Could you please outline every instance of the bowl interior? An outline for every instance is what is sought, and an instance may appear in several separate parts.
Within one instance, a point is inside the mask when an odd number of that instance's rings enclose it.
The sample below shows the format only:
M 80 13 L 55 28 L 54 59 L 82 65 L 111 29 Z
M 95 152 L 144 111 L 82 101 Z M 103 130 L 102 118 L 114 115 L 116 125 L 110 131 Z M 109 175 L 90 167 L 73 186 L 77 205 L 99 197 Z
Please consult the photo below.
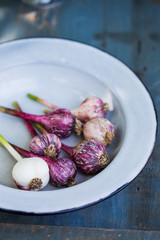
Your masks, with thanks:
M 107 149 L 111 161 L 114 161 L 114 158 L 118 153 L 122 145 L 124 139 L 126 126 L 125 115 L 119 100 L 118 100 L 110 88 L 103 82 L 104 80 L 84 72 L 71 67 L 58 64 L 52 64 L 43 62 L 45 63 L 40 63 L 26 64 L 0 71 L 0 79 L 5 79 L 1 83 L 1 88 L 0 101 L 2 106 L 12 107 L 12 101 L 18 101 L 23 111 L 26 112 L 36 114 L 42 114 L 45 107 L 27 98 L 27 93 L 32 93 L 53 103 L 58 106 L 70 109 L 77 108 L 84 99 L 90 96 L 98 96 L 105 102 L 109 102 L 110 110 L 105 117 L 114 124 L 116 128 L 116 135 L 114 140 L 112 143 Z M 21 119 L 1 113 L 0 119 L 1 133 L 8 141 L 26 149 L 29 149 L 29 144 L 31 137 L 26 127 Z M 11 172 L 16 161 L 12 157 L 3 147 L 0 147 L 0 152 L 1 156 L 0 161 L 1 170 L 0 179 L 0 184 L 13 188 L 17 188 L 13 181 Z M 68 145 L 74 146 L 81 141 L 84 137 L 78 137 L 74 134 L 66 139 L 61 140 Z M 79 172 L 77 173 L 77 183 L 79 184 L 95 176 L 85 175 Z M 50 184 L 41 191 L 58 189 Z M 67 156 L 62 150 L 60 157 Z

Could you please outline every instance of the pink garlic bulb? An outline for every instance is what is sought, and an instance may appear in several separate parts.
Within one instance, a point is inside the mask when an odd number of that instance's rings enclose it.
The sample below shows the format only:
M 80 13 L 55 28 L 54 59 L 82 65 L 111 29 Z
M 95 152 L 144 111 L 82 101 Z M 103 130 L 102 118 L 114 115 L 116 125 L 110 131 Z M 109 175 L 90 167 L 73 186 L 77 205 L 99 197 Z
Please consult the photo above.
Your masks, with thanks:
M 83 130 L 84 138 L 87 139 L 95 139 L 99 140 L 106 148 L 112 142 L 115 136 L 115 129 L 112 123 L 106 119 L 104 118 L 96 118 L 92 119 L 83 125 Z
M 107 103 L 103 103 L 103 101 L 99 98 L 95 96 L 91 96 L 84 100 L 81 104 L 77 109 L 71 110 L 72 114 L 76 117 L 82 121 L 86 122 L 90 120 L 91 119 L 99 117 L 100 118 L 104 118 L 106 114 L 106 113 L 109 109 L 109 107 Z

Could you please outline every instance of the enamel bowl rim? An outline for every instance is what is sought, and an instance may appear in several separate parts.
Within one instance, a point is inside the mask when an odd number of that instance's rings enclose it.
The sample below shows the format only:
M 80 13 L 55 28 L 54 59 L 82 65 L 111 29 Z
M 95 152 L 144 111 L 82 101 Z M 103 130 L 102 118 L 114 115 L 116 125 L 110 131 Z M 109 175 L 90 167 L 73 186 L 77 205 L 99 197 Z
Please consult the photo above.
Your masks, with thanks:
M 18 49 L 25 51 L 24 49 L 28 47 L 30 49 L 34 48 L 38 49 L 43 45 L 44 49 L 49 47 L 60 48 L 63 44 L 63 49 L 74 49 L 73 54 L 81 52 L 82 54 L 91 54 L 98 59 L 103 65 L 104 61 L 110 62 L 111 66 L 116 67 L 117 71 L 123 74 L 130 79 L 130 83 L 133 89 L 136 89 L 138 96 L 145 100 L 147 108 L 145 113 L 148 117 L 144 124 L 144 129 L 135 123 L 135 119 L 130 117 L 130 112 L 129 105 L 123 101 L 121 103 L 124 108 L 124 113 L 126 116 L 126 123 L 128 128 L 128 132 L 125 135 L 123 143 L 119 152 L 111 164 L 104 170 L 94 177 L 80 184 L 69 188 L 50 191 L 28 192 L 0 185 L 1 196 L 3 196 L 0 201 L 0 208 L 6 210 L 20 212 L 39 214 L 66 212 L 82 208 L 98 202 L 111 196 L 121 190 L 128 184 L 141 172 L 148 160 L 153 150 L 156 141 L 157 119 L 153 102 L 148 91 L 138 78 L 127 66 L 117 59 L 109 54 L 91 46 L 79 42 L 55 38 L 32 38 L 30 39 L 24 39 L 7 42 L 0 45 L 0 53 L 2 57 L 6 52 L 6 58 L 0 67 L 0 71 L 12 67 L 21 63 L 22 57 L 17 60 L 12 64 L 9 61 L 9 51 L 13 49 L 13 54 Z M 132 138 L 130 128 L 131 124 L 135 129 L 135 131 L 143 131 L 148 127 L 150 128 L 147 136 L 150 136 L 149 143 L 146 143 L 143 137 L 143 145 L 146 144 L 147 150 L 141 146 L 134 155 L 135 158 L 139 158 L 138 164 L 131 169 L 127 167 L 131 170 L 123 175 L 124 167 L 121 163 L 121 161 L 131 155 L 131 148 L 132 144 L 137 144 L 136 139 Z M 141 110 L 138 110 L 138 116 L 145 118 L 141 114 Z M 127 84 L 125 91 L 131 91 Z M 80 59 L 80 64 L 84 69 L 84 66 Z M 117 172 L 120 168 L 120 172 L 117 178 Z M 109 181 L 109 184 L 104 184 L 105 181 Z M 87 67 L 83 70 L 89 71 Z M 125 79 L 126 83 L 129 80 Z M 114 82 L 113 85 L 109 87 L 114 87 Z M 47 61 L 47 54 L 46 56 L 46 63 Z M 98 190 L 95 192 L 95 188 Z

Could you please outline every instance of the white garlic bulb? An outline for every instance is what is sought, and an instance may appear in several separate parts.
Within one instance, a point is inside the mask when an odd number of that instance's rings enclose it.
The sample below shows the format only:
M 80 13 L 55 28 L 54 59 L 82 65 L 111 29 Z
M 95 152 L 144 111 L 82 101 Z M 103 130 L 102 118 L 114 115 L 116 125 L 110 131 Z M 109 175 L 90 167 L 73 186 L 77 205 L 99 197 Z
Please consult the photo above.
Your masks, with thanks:
M 50 179 L 49 170 L 48 164 L 42 159 L 38 157 L 22 158 L 20 154 L 4 139 L 2 135 L 0 135 L 0 142 L 10 153 L 17 161 L 17 162 L 13 168 L 12 173 L 13 178 L 18 188 L 25 190 L 39 190 L 47 185 Z
M 49 168 L 46 162 L 42 159 L 38 157 L 34 157 L 30 158 L 24 158 L 16 163 L 14 167 L 13 166 L 12 175 L 14 180 L 18 188 L 25 190 L 39 190 L 47 185 L 49 181 Z
M 99 140 L 106 148 L 112 142 L 115 136 L 115 130 L 113 124 L 111 122 L 104 118 L 95 118 L 88 121 L 88 122 L 84 124 L 83 129 L 84 138 L 87 140 L 90 139 L 94 139 Z

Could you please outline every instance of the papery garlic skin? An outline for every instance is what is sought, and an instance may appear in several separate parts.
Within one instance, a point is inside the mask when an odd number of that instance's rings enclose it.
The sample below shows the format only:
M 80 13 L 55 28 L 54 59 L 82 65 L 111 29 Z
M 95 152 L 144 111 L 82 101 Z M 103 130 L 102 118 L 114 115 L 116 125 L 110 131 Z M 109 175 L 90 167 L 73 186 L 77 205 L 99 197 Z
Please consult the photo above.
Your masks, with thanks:
M 54 186 L 61 187 L 72 186 L 76 184 L 76 180 L 75 178 L 77 173 L 77 169 L 75 164 L 71 159 L 67 158 L 57 158 L 54 160 L 41 156 L 41 160 L 42 159 L 48 164 L 50 176 L 50 181 Z M 16 151 L 20 154 L 25 157 L 39 157 L 33 153 L 21 148 L 17 146 L 12 144 L 12 145 Z
M 107 103 L 103 103 L 103 101 L 99 98 L 95 96 L 91 96 L 84 100 L 81 104 L 77 109 L 71 110 L 71 111 L 74 115 L 76 117 L 82 121 L 85 122 L 89 121 L 89 120 L 97 117 L 104 118 L 106 114 L 106 113 L 109 109 L 109 107 Z
M 77 173 L 77 169 L 75 164 L 71 159 L 67 158 L 59 158 L 53 163 L 55 164 L 49 164 L 50 172 L 50 182 L 54 185 L 58 187 L 72 186 L 76 184 L 76 180 L 75 178 Z
M 111 122 L 104 118 L 96 118 L 92 119 L 84 124 L 83 130 L 84 138 L 87 139 L 96 139 L 98 140 L 106 147 L 111 144 L 115 136 L 115 130 L 114 126 Z
M 99 172 L 107 166 L 110 162 L 107 152 L 103 144 L 99 141 L 95 139 L 91 139 L 89 140 L 85 140 L 76 145 L 72 152 L 72 157 L 78 168 L 80 170 L 84 173 L 89 174 L 95 174 Z
M 41 189 L 45 187 L 48 183 L 50 178 L 49 173 L 49 168 L 46 162 L 40 158 L 36 157 L 32 157 L 30 158 L 25 158 L 17 162 L 13 168 L 12 172 L 12 176 L 18 188 L 25 190 L 32 190 L 36 191 Z
M 38 135 L 33 138 L 32 139 L 29 147 L 31 152 L 32 152 L 38 155 L 45 156 L 49 158 L 53 158 L 54 159 L 58 157 L 60 153 L 61 149 L 61 144 L 60 140 L 57 136 L 53 134 L 46 133 L 44 134 Z

